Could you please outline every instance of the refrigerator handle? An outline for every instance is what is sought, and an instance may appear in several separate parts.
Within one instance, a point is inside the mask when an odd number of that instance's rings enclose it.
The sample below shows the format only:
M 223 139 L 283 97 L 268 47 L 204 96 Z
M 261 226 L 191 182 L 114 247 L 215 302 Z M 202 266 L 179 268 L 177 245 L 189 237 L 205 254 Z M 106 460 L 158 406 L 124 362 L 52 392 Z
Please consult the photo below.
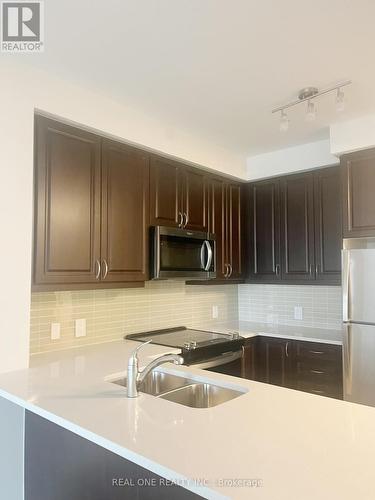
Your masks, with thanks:
M 353 378 L 353 343 L 351 325 L 347 324 L 344 336 L 343 349 L 344 378 L 344 386 L 343 388 L 344 392 L 344 396 L 351 396 L 352 392 Z
M 343 298 L 343 321 L 346 322 L 350 321 L 349 316 L 350 294 L 350 254 L 349 250 L 343 249 L 342 252 L 342 276 Z

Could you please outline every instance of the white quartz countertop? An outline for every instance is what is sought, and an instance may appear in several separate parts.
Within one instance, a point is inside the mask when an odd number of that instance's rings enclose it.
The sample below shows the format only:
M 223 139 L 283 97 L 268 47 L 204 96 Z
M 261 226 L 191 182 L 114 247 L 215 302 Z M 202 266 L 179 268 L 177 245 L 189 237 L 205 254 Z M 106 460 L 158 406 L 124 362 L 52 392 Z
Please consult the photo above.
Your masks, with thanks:
M 194 409 L 145 394 L 131 400 L 126 398 L 126 389 L 109 381 L 125 373 L 126 360 L 135 343 L 131 341 L 118 341 L 110 343 L 33 356 L 30 369 L 0 375 L 0 395 L 100 445 L 168 479 L 173 480 L 206 498 L 260 499 L 265 500 L 330 500 L 335 499 L 346 500 L 375 498 L 375 484 L 373 480 L 373 464 L 375 460 L 375 408 L 355 404 L 182 366 L 163 365 L 162 370 L 184 374 L 197 379 L 207 379 L 215 384 L 241 388 L 248 391 L 239 397 L 211 409 Z M 149 344 L 140 354 L 141 364 L 148 362 L 151 358 L 173 350 Z M 239 486 L 238 480 L 261 480 L 257 487 Z
M 290 339 L 325 343 L 332 344 L 342 345 L 343 341 L 343 330 L 338 330 L 318 328 L 307 327 L 291 325 L 282 325 L 242 321 L 223 323 L 212 328 L 207 324 L 205 329 L 213 329 L 218 332 L 238 331 L 242 337 L 249 338 L 258 335 L 263 336 L 276 337 Z

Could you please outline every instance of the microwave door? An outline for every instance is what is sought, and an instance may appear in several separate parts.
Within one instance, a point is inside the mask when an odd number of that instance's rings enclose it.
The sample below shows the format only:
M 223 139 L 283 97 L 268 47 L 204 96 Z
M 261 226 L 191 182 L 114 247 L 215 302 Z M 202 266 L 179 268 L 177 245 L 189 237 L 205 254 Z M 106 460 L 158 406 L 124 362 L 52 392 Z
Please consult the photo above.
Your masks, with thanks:
M 155 241 L 155 253 L 156 261 L 154 265 L 157 270 L 155 277 L 160 279 L 173 278 L 184 278 L 209 279 L 214 258 L 213 251 L 213 245 L 207 238 L 207 234 L 205 233 L 156 228 L 157 232 L 157 237 Z

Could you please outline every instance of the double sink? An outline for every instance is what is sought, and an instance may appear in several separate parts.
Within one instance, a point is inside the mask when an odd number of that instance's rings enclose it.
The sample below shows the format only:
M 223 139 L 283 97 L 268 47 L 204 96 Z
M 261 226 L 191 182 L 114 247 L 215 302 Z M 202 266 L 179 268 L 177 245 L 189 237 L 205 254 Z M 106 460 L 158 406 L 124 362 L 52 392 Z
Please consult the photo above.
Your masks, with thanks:
M 193 408 L 211 408 L 238 397 L 246 392 L 246 390 L 237 390 L 225 387 L 214 385 L 210 383 L 198 381 L 184 377 L 175 375 L 157 370 L 153 370 L 145 379 L 139 388 L 140 392 Z M 116 379 L 113 383 L 126 387 L 126 378 Z

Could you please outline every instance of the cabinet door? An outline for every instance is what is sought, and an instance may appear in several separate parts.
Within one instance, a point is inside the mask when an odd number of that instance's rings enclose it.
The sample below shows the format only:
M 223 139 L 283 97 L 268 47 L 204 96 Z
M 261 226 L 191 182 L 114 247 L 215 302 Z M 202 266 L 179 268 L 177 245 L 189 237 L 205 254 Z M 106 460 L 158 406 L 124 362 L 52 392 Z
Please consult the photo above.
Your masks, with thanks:
M 258 337 L 247 339 L 243 349 L 242 365 L 241 376 L 246 379 L 253 380 L 257 380 L 256 365 L 257 353 Z
M 151 159 L 150 172 L 150 225 L 162 225 L 178 227 L 182 220 L 182 179 L 180 166 L 176 163 L 163 158 L 153 156 Z
M 333 167 L 317 171 L 314 175 L 315 218 L 315 261 L 316 279 L 322 282 L 326 282 L 340 284 L 341 280 L 341 259 L 342 237 L 341 204 L 341 180 L 339 167 Z
M 269 282 L 278 281 L 281 279 L 280 250 L 280 211 L 279 180 L 270 180 L 258 182 L 249 186 L 249 200 L 248 241 L 249 246 L 248 251 L 249 261 L 249 279 L 254 281 Z
M 360 237 L 375 236 L 375 198 L 374 194 L 375 180 L 375 149 L 344 155 L 341 159 L 344 191 L 343 190 L 344 212 L 344 237 Z
M 291 341 L 285 339 L 265 337 L 262 336 L 258 338 L 256 356 L 256 380 L 275 385 L 286 387 L 290 387 L 291 381 L 292 354 L 291 345 Z
M 282 278 L 289 281 L 308 281 L 315 280 L 314 241 L 314 214 L 313 191 L 313 174 L 308 173 L 290 176 L 283 178 L 281 182 L 282 186 L 282 203 L 281 222 L 282 226 L 281 237 L 282 273 Z
M 183 187 L 184 195 L 183 204 L 184 208 L 183 212 L 184 216 L 184 223 L 187 229 L 202 231 L 207 231 L 208 227 L 207 206 L 206 174 L 204 172 L 194 169 L 186 168 L 183 174 L 184 182 Z
M 216 240 L 216 275 L 217 279 L 223 279 L 226 271 L 225 267 L 226 251 L 225 215 L 226 217 L 225 208 L 225 204 L 226 186 L 225 182 L 221 179 L 212 178 L 209 183 L 209 218 L 210 222 L 209 227 L 209 232 L 215 234 Z
M 101 276 L 103 280 L 110 282 L 143 281 L 147 279 L 148 261 L 148 199 L 149 165 L 147 155 L 140 151 L 112 141 L 104 140 L 102 148 L 102 246 L 101 250 L 102 262 Z
M 243 271 L 242 266 L 242 230 L 241 226 L 242 220 L 241 214 L 242 210 L 241 203 L 241 186 L 237 184 L 228 184 L 226 192 L 226 220 L 227 228 L 226 232 L 227 238 L 227 257 L 226 261 L 230 266 L 230 272 L 229 279 L 241 279 Z
M 37 115 L 35 119 L 35 221 L 34 244 L 34 284 L 59 284 L 90 283 L 96 281 L 97 265 L 100 258 L 100 140 L 96 135 Z

